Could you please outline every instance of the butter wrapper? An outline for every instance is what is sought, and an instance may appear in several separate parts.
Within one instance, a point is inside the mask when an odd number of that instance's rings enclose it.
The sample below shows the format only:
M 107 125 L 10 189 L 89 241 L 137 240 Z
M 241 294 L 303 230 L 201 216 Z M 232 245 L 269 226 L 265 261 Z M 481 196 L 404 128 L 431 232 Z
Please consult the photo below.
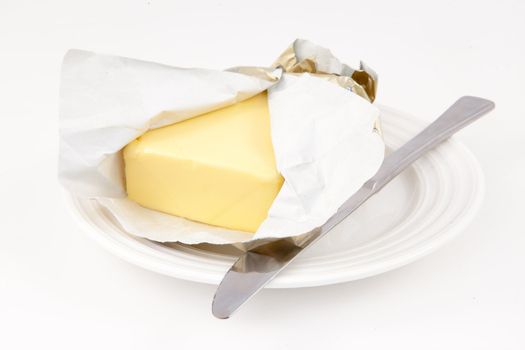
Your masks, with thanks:
M 228 244 L 297 236 L 323 224 L 381 165 L 384 155 L 384 146 L 380 133 L 379 110 L 371 104 L 376 94 L 377 78 L 374 72 L 362 63 L 358 71 L 342 63 L 326 49 L 305 40 L 297 40 L 269 67 L 235 67 L 224 71 L 180 68 L 149 62 L 76 50 L 70 50 L 64 58 L 61 80 L 59 179 L 65 189 L 75 196 L 94 199 L 104 206 L 130 234 L 161 242 Z M 144 208 L 128 199 L 126 195 L 121 149 L 148 130 L 179 122 L 198 115 L 242 101 L 266 90 L 268 94 L 272 138 L 277 166 L 285 180 L 265 219 L 255 234 L 214 227 Z

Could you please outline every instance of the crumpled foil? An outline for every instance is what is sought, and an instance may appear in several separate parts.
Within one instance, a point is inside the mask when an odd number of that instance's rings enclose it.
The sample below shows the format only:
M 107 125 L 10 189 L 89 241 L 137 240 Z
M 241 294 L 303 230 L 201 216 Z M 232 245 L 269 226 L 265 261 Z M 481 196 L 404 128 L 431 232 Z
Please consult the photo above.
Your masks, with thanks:
M 272 66 L 276 68 L 281 67 L 285 72 L 292 73 L 310 73 L 335 83 L 344 88 L 349 89 L 355 93 L 371 102 L 375 101 L 377 85 L 377 74 L 369 67 L 364 62 L 360 61 L 360 69 L 356 70 L 345 64 L 340 63 L 327 49 L 320 49 L 306 40 L 296 39 L 277 59 Z

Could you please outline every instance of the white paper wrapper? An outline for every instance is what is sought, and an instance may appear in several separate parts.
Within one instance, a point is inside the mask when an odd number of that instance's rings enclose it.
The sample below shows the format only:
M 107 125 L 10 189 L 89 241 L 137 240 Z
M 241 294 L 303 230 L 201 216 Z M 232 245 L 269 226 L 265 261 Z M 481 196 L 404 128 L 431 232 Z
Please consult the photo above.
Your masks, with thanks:
M 129 233 L 160 242 L 207 243 L 220 244 L 242 242 L 256 239 L 292 236 L 304 233 L 324 223 L 346 199 L 377 171 L 384 157 L 384 145 L 381 138 L 373 129 L 379 115 L 379 110 L 363 98 L 337 85 L 310 74 L 280 74 L 279 69 L 273 72 L 274 80 L 230 71 L 218 71 L 199 69 L 185 69 L 120 57 L 100 55 L 84 51 L 72 50 L 65 56 L 62 72 L 61 98 L 59 178 L 64 187 L 76 196 L 95 198 L 108 209 Z M 255 234 L 222 229 L 144 208 L 126 198 L 121 150 L 127 144 L 148 130 L 178 122 L 248 98 L 268 88 L 272 138 L 278 168 L 286 181 L 269 211 L 269 215 Z M 328 56 L 331 66 L 337 63 L 334 57 L 323 54 L 320 59 Z M 310 52 L 317 47 L 311 43 L 306 42 Z M 325 53 L 326 49 L 319 48 L 319 52 Z

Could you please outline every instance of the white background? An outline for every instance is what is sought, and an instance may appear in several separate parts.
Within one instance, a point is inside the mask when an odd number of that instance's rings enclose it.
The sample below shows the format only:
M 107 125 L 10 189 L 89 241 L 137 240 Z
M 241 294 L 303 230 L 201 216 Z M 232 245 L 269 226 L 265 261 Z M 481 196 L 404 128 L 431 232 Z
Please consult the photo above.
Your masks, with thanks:
M 525 2 L 519 1 L 369 1 L 274 1 L 120 1 L 0 1 L 0 242 L 0 349 L 181 349 L 185 348 L 236 349 L 350 348 L 363 349 L 525 349 L 525 232 L 523 199 L 525 192 Z M 495 100 L 496 111 L 460 133 L 459 138 L 475 153 L 484 170 L 488 187 L 482 210 L 464 234 L 434 254 L 401 269 L 361 281 L 334 286 L 296 290 L 265 290 L 228 321 L 213 319 L 209 308 L 215 287 L 177 280 L 149 272 L 116 259 L 86 237 L 65 210 L 56 179 L 58 96 L 59 71 L 62 56 L 68 48 L 79 48 L 161 62 L 172 65 L 223 68 L 239 64 L 267 65 L 298 36 L 330 48 L 340 59 L 353 65 L 361 58 L 380 73 L 379 102 L 430 121 L 462 94 L 472 94 Z

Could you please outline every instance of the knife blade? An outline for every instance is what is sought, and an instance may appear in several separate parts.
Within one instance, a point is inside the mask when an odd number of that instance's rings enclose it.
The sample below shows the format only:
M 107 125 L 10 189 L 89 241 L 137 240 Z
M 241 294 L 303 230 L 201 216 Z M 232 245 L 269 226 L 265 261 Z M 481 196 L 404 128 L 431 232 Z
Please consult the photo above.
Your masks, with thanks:
M 478 97 L 464 96 L 459 99 L 452 105 L 437 119 L 408 142 L 385 158 L 377 173 L 369 180 L 354 194 L 342 204 L 336 213 L 327 220 L 325 224 L 299 236 L 277 239 L 251 249 L 244 253 L 231 267 L 219 285 L 214 297 L 212 305 L 212 312 L 215 317 L 223 319 L 228 318 L 242 305 L 258 292 L 303 251 L 322 237 L 365 202 L 369 198 L 379 191 L 394 178 L 415 161 L 428 151 L 442 142 L 467 125 L 471 123 L 493 109 L 496 105 L 491 101 Z

